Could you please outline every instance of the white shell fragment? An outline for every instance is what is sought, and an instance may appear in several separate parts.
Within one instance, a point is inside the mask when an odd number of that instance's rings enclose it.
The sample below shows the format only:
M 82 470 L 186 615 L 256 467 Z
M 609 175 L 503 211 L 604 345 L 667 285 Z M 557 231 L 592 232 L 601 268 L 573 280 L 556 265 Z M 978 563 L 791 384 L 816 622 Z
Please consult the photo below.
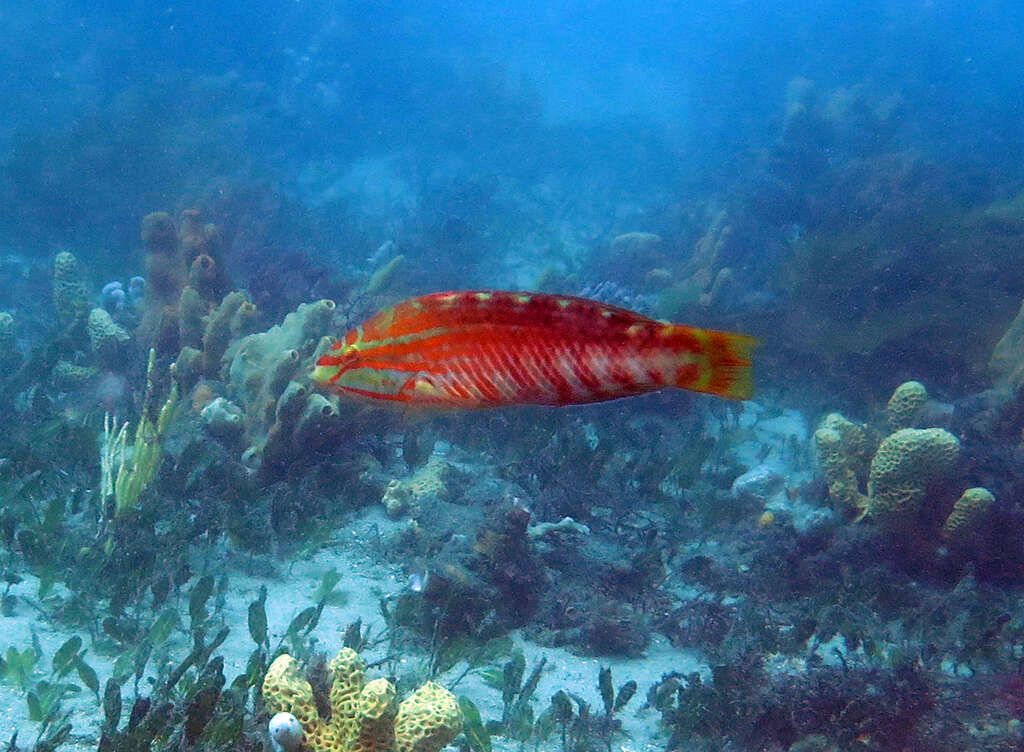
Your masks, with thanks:
M 275 752 L 296 752 L 300 750 L 304 739 L 304 735 L 300 723 L 292 713 L 282 712 L 273 716 L 269 722 L 268 731 L 272 747 Z

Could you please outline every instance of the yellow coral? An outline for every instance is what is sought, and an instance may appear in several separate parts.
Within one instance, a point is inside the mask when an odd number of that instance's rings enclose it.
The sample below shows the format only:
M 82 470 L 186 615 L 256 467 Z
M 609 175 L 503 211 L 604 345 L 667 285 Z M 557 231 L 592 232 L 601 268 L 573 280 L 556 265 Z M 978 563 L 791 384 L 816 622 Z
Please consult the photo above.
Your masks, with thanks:
M 395 709 L 395 687 L 383 678 L 364 683 L 365 664 L 352 649 L 343 648 L 329 666 L 332 682 L 330 693 L 331 719 L 325 722 L 317 711 L 312 689 L 300 672 L 298 662 L 286 654 L 278 657 L 270 666 L 263 683 L 263 697 L 270 713 L 291 712 L 300 721 L 312 752 L 436 752 L 449 743 L 461 730 L 462 718 L 457 702 L 449 691 L 429 681 Z
M 91 366 L 81 366 L 66 360 L 59 360 L 54 366 L 51 372 L 51 378 L 55 386 L 60 390 L 71 391 L 80 388 L 98 373 L 97 369 Z
M 447 495 L 445 476 L 448 471 L 448 465 L 441 457 L 433 456 L 426 463 L 415 471 L 408 481 L 409 487 L 415 497 L 434 496 L 443 497 Z
M 858 520 L 869 517 L 894 532 L 902 534 L 922 532 L 922 526 L 933 532 L 941 520 L 933 508 L 925 508 L 929 485 L 940 478 L 955 462 L 960 450 L 959 439 L 941 428 L 918 429 L 903 427 L 913 424 L 928 399 L 927 391 L 921 383 L 909 380 L 895 390 L 886 407 L 886 415 L 889 425 L 896 429 L 876 446 L 877 439 L 863 426 L 854 423 L 837 413 L 828 414 L 814 434 L 818 457 L 832 501 L 841 507 L 860 509 Z M 945 539 L 953 545 L 962 530 L 974 529 L 987 507 L 980 492 L 985 489 L 971 489 L 959 501 L 947 520 L 943 532 Z
M 987 514 L 990 507 L 995 500 L 991 492 L 981 486 L 965 490 L 954 506 L 946 520 L 942 530 L 943 536 L 951 545 L 956 546 L 968 542 L 977 530 L 980 524 Z
M 872 442 L 865 428 L 850 421 L 838 413 L 831 413 L 824 418 L 814 435 L 818 457 L 828 485 L 830 498 L 841 508 L 864 510 L 869 502 L 859 490 L 861 478 L 866 474 Z
M 887 405 L 886 414 L 891 430 L 895 431 L 900 429 L 912 427 L 918 414 L 929 398 L 925 386 L 917 381 L 907 381 L 896 388 Z
M 91 308 L 89 287 L 80 268 L 80 264 L 74 254 L 65 251 L 57 254 L 54 262 L 53 277 L 53 300 L 59 322 L 68 327 L 85 322 Z
M 392 750 L 395 741 L 396 691 L 393 685 L 385 679 L 378 678 L 365 685 L 358 698 L 356 716 L 359 719 L 351 747 L 351 752 L 376 752 L 380 750 Z
M 389 482 L 382 497 L 381 501 L 390 517 L 397 518 L 416 506 L 424 499 L 432 499 L 448 500 L 453 495 L 447 481 L 452 477 L 452 467 L 439 455 L 432 455 L 425 464 L 418 468 L 406 479 L 394 479 Z
M 456 698 L 450 692 L 434 682 L 427 682 L 401 704 L 395 722 L 395 752 L 436 752 L 445 746 L 461 731 L 462 717 Z
M 823 419 L 821 427 L 837 431 L 841 436 L 845 449 L 846 454 L 853 463 L 866 465 L 870 459 L 874 441 L 868 431 L 863 425 L 852 422 L 839 413 L 830 413 Z
M 917 515 L 924 497 L 927 484 L 940 476 L 958 456 L 960 445 L 957 438 L 943 429 L 902 429 L 887 437 L 879 447 L 871 463 L 868 487 L 870 501 L 869 514 L 891 521 L 907 520 Z
M 828 485 L 829 496 L 838 507 L 862 509 L 866 503 L 860 492 L 856 475 L 851 467 L 844 449 L 841 435 L 833 429 L 819 427 L 814 435 L 819 460 Z
M 354 650 L 344 647 L 328 666 L 332 681 L 330 696 L 330 703 L 332 711 L 332 723 L 340 740 L 350 739 L 356 729 L 359 707 L 359 695 L 364 682 L 365 664 Z
M 321 731 L 324 724 L 320 721 L 312 688 L 302 675 L 299 664 L 289 655 L 283 654 L 272 662 L 263 681 L 262 690 L 266 706 L 272 712 L 290 712 L 298 719 L 310 743 L 323 742 Z
M 86 330 L 92 351 L 103 363 L 113 366 L 118 365 L 117 361 L 123 357 L 122 346 L 131 339 L 130 334 L 114 320 L 106 310 L 101 308 L 94 308 L 88 315 Z

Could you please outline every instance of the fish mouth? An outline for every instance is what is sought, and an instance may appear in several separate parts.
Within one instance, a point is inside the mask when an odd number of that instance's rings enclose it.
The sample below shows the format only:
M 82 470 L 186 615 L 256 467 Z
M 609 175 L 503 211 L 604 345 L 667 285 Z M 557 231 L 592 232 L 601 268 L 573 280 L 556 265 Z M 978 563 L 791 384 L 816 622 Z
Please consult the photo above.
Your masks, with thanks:
M 348 370 L 355 366 L 358 358 L 357 349 L 352 345 L 344 347 L 340 352 L 329 352 L 321 357 L 316 363 L 311 374 L 311 379 L 319 385 L 328 385 L 335 382 Z

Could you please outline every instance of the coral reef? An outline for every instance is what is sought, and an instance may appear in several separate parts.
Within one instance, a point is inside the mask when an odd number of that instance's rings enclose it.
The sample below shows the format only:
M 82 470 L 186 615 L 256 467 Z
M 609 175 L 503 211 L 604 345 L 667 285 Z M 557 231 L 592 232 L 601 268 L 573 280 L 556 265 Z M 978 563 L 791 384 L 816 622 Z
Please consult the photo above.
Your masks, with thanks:
M 279 655 L 267 670 L 262 687 L 264 701 L 269 711 L 275 713 L 287 712 L 293 714 L 302 727 L 312 752 L 437 752 L 453 740 L 462 728 L 462 715 L 455 697 L 444 688 L 432 682 L 427 682 L 396 707 L 395 686 L 383 678 L 365 682 L 365 664 L 351 648 L 343 648 L 329 664 L 331 714 L 329 720 L 321 719 L 312 688 L 302 675 L 298 662 L 287 654 Z
M 888 401 L 885 412 L 886 424 L 892 432 L 879 442 L 867 427 L 853 423 L 839 413 L 830 413 L 821 422 L 815 433 L 815 442 L 820 463 L 829 487 L 829 495 L 840 509 L 858 509 L 860 514 L 893 523 L 915 519 L 920 510 L 928 484 L 940 478 L 958 456 L 960 444 L 957 438 L 942 428 L 919 429 L 902 427 L 913 424 L 928 399 L 926 389 L 918 382 L 911 381 L 900 385 Z
M 223 397 L 215 397 L 201 408 L 200 413 L 204 426 L 214 435 L 226 441 L 232 442 L 241 436 L 244 431 L 244 417 L 240 408 L 236 405 Z
M 53 302 L 59 324 L 66 329 L 72 329 L 84 325 L 92 308 L 90 287 L 75 255 L 64 250 L 56 255 L 53 270 Z
M 839 511 L 858 512 L 858 518 L 869 519 L 906 540 L 936 546 L 941 540 L 962 551 L 965 542 L 973 539 L 992 503 L 992 495 L 984 488 L 969 489 L 952 505 L 937 485 L 949 474 L 961 452 L 960 440 L 943 428 L 907 428 L 918 420 L 928 399 L 926 388 L 917 381 L 900 384 L 889 400 L 884 413 L 886 426 L 893 431 L 879 441 L 869 428 L 854 423 L 835 412 L 824 417 L 814 435 L 819 461 L 828 486 L 829 495 Z
M 160 356 L 172 358 L 178 354 L 180 343 L 177 322 L 179 317 L 177 308 L 179 299 L 187 280 L 187 269 L 181 256 L 177 228 L 171 216 L 165 212 L 157 212 L 146 215 L 142 220 L 141 235 L 144 247 L 144 265 L 147 284 L 144 311 L 138 333 L 142 344 L 155 348 Z
M 450 500 L 455 493 L 451 483 L 456 471 L 440 454 L 432 453 L 426 462 L 415 469 L 411 475 L 403 479 L 394 478 L 388 482 L 381 500 L 389 517 L 397 518 L 416 508 L 423 502 L 434 502 L 438 500 Z
M 399 254 L 373 272 L 367 281 L 364 292 L 368 295 L 373 295 L 378 293 L 390 284 L 398 270 L 405 260 L 405 255 Z
M 231 290 L 231 280 L 227 270 L 226 246 L 224 238 L 216 224 L 203 222 L 201 212 L 195 209 L 187 209 L 182 212 L 179 222 L 179 235 L 183 260 L 189 270 L 189 285 L 195 288 L 205 300 L 215 300 L 221 298 Z
M 87 321 L 86 329 L 91 351 L 98 363 L 107 368 L 117 368 L 122 365 L 126 352 L 126 345 L 131 339 L 131 335 L 121 325 L 117 323 L 105 308 L 93 308 L 89 314 Z
M 869 473 L 866 515 L 882 521 L 890 526 L 915 523 L 923 507 L 929 483 L 942 477 L 956 459 L 960 450 L 960 441 L 945 429 L 900 429 L 883 440 L 872 459 Z
M 217 306 L 204 315 L 198 311 L 199 306 L 191 307 L 188 316 L 182 316 L 182 331 L 191 331 L 201 334 L 198 346 L 200 372 L 204 377 L 214 379 L 222 377 L 223 360 L 231 341 L 250 333 L 256 317 L 256 308 L 243 293 L 235 291 L 225 295 Z M 182 299 L 186 300 L 187 287 Z M 185 347 L 189 347 L 190 343 L 186 342 Z
M 475 572 L 497 591 L 496 606 L 499 617 L 507 624 L 521 626 L 529 620 L 536 608 L 546 584 L 543 568 L 529 533 L 530 512 L 519 506 L 512 506 L 494 511 L 479 532 L 474 547 L 475 555 L 468 565 L 470 570 Z
M 761 225 L 758 254 L 767 261 L 762 290 L 773 302 L 765 330 L 785 332 L 778 343 L 792 353 L 792 368 L 832 383 L 831 388 L 874 400 L 887 388 L 887 380 L 927 372 L 932 384 L 962 388 L 965 379 L 979 385 L 990 345 L 1019 306 L 1023 270 L 1003 260 L 1014 256 L 1022 226 L 1020 198 L 977 206 L 989 196 L 963 190 L 959 172 L 897 138 L 906 112 L 904 91 L 880 81 L 829 88 L 800 77 L 791 81 L 779 109 L 783 124 L 775 144 L 762 157 L 763 174 L 745 182 L 741 209 L 731 211 L 734 219 Z M 980 289 L 988 291 L 985 311 L 977 311 L 969 300 Z M 972 331 L 956 348 L 948 345 L 957 332 Z M 747 278 L 747 267 L 730 260 L 727 265 Z
M 869 502 L 859 490 L 866 481 L 866 472 L 873 447 L 873 442 L 866 428 L 850 421 L 839 413 L 830 413 L 824 418 L 815 432 L 814 437 L 820 464 L 827 482 L 830 498 L 841 510 L 866 510 Z
M 618 235 L 593 251 L 587 274 L 589 283 L 583 289 L 589 292 L 583 297 L 593 297 L 612 304 L 623 304 L 627 302 L 615 295 L 607 295 L 612 289 L 596 289 L 602 287 L 623 290 L 655 292 L 665 287 L 673 279 L 671 270 L 676 253 L 672 243 L 654 232 L 642 231 L 630 231 Z M 550 285 L 552 290 L 565 289 L 554 281 L 559 275 L 553 266 L 548 266 L 538 277 L 535 284 L 539 287 Z
M 927 389 L 919 381 L 908 381 L 899 385 L 890 398 L 886 407 L 886 414 L 890 430 L 895 431 L 900 429 L 912 427 L 922 409 L 928 401 Z
M 233 343 L 228 354 L 227 379 L 229 396 L 245 413 L 245 447 L 242 458 L 246 465 L 271 478 L 280 476 L 293 461 L 331 443 L 340 427 L 336 405 L 322 395 L 311 391 L 306 375 L 315 361 L 326 348 L 335 308 L 333 301 L 322 300 L 302 305 L 281 323 L 262 333 L 249 335 Z
M 81 388 L 97 375 L 98 371 L 95 367 L 91 366 L 80 365 L 67 360 L 61 359 L 54 364 L 50 374 L 51 383 L 60 391 L 74 391 Z
M 148 283 L 147 293 L 150 298 L 148 304 L 152 307 L 175 305 L 187 278 L 187 266 L 180 252 L 180 240 L 177 228 L 171 215 L 165 212 L 152 212 L 142 219 L 140 233 L 144 248 L 145 277 Z
M 952 548 L 967 548 L 979 533 L 982 525 L 987 518 L 992 505 L 995 501 L 993 494 L 987 489 L 979 487 L 966 489 L 954 505 L 942 528 L 942 536 Z
M 112 315 L 119 324 L 128 325 L 132 328 L 138 325 L 137 317 L 144 302 L 146 285 L 144 277 L 134 276 L 129 280 L 127 290 L 122 282 L 117 280 L 109 282 L 103 286 L 100 295 L 100 307 Z
M 648 281 L 666 261 L 665 243 L 661 236 L 648 232 L 633 231 L 616 236 L 611 242 L 609 250 L 617 265 L 632 272 L 632 275 L 615 275 L 618 280 L 639 282 Z
M 101 305 L 108 313 L 112 313 L 123 308 L 126 305 L 127 295 L 120 281 L 113 281 L 108 283 L 102 288 L 100 298 Z
M 50 351 L 56 356 L 52 360 L 46 355 L 35 365 L 44 367 L 50 374 L 51 383 L 61 390 L 71 392 L 80 391 L 100 371 L 122 376 L 133 371 L 133 336 L 138 317 L 135 308 L 145 284 L 141 278 L 134 278 L 129 285 L 130 295 L 119 282 L 108 283 L 100 293 L 100 306 L 93 306 L 91 288 L 77 258 L 72 253 L 64 251 L 56 255 L 51 282 L 51 295 L 56 320 L 62 331 L 51 337 Z
M 197 372 L 215 378 L 229 337 L 247 334 L 255 317 L 255 308 L 242 292 L 229 292 L 231 285 L 227 272 L 223 238 L 215 224 L 202 224 L 198 211 L 190 209 L 183 212 L 178 223 L 166 212 L 154 212 L 143 218 L 141 230 L 146 274 L 144 310 L 138 333 L 141 344 L 155 348 L 161 359 L 177 359 L 184 348 L 200 349 L 204 354 Z
M 671 316 L 688 307 L 709 308 L 720 298 L 722 290 L 729 284 L 733 274 L 733 270 L 722 262 L 725 252 L 732 240 L 733 229 L 727 212 L 723 209 L 713 216 L 705 232 L 696 243 L 692 254 L 678 276 L 681 280 L 665 290 L 662 294 L 658 309 L 661 314 Z
M 679 670 L 649 696 L 679 747 L 701 749 L 995 749 L 985 725 L 1005 730 L 1004 748 L 1019 746 L 1023 685 L 1014 683 L 1024 631 L 1021 597 L 1024 308 L 998 345 L 989 364 L 998 389 L 957 399 L 982 384 L 985 354 L 1020 303 L 1024 195 L 980 209 L 966 205 L 1017 189 L 1017 174 L 979 175 L 987 155 L 965 148 L 966 170 L 954 171 L 902 121 L 957 87 L 905 95 L 884 74 L 874 83 L 819 90 L 809 79 L 793 80 L 774 120 L 768 104 L 735 123 L 760 176 L 739 162 L 679 181 L 675 147 L 628 121 L 590 126 L 576 153 L 592 173 L 561 170 L 560 135 L 524 122 L 520 102 L 486 114 L 513 144 L 502 159 L 527 161 L 522 184 L 463 160 L 460 145 L 479 123 L 446 117 L 442 137 L 416 135 L 384 174 L 359 172 L 361 149 L 382 139 L 371 123 L 346 130 L 323 161 L 300 144 L 299 209 L 335 235 L 287 229 L 267 193 L 246 218 L 222 210 L 224 233 L 195 211 L 149 214 L 141 227 L 150 288 L 134 311 L 132 284 L 110 283 L 95 300 L 79 265 L 60 255 L 53 275 L 26 272 L 19 297 L 0 287 L 0 340 L 0 369 L 21 346 L 30 364 L 4 399 L 0 468 L 3 606 L 46 621 L 32 647 L 72 623 L 89 632 L 91 654 L 153 707 L 104 721 L 105 750 L 259 748 L 266 718 L 248 690 L 263 680 L 267 707 L 292 709 L 304 719 L 313 748 L 343 750 L 435 749 L 452 737 L 457 718 L 449 693 L 429 685 L 399 709 L 391 683 L 365 680 L 358 657 L 341 652 L 326 682 L 310 627 L 279 629 L 280 606 L 322 563 L 352 574 L 349 604 L 319 599 L 315 618 L 363 618 L 345 644 L 372 644 L 391 670 L 460 678 L 469 696 L 497 674 L 484 666 L 511 643 L 617 657 L 651 654 L 636 677 L 650 684 L 650 670 Z M 758 327 L 785 345 L 768 349 L 757 411 L 675 393 L 593 408 L 431 416 L 427 426 L 340 404 L 310 388 L 306 372 L 342 319 L 409 286 L 535 279 L 543 263 L 553 270 L 547 283 L 634 307 L 725 325 L 748 314 L 735 300 L 759 300 Z M 170 652 L 205 648 L 222 621 L 233 630 L 225 665 L 238 668 L 238 620 L 256 576 L 267 586 L 247 613 L 256 648 L 243 677 L 211 686 L 202 659 L 175 671 Z M 579 729 L 603 722 L 577 677 L 546 715 L 533 716 L 528 695 L 520 710 L 574 752 L 613 745 Z M 318 55 L 297 49 L 285 79 L 335 105 L 360 88 L 348 69 L 316 81 Z M 112 399 L 138 429 L 105 424 L 102 493 L 94 494 L 97 428 L 98 366 Z M 202 139 L 203 123 L 183 133 L 159 106 L 150 152 L 169 153 Z M 836 514 L 825 510 L 802 415 L 840 402 L 847 416 L 827 415 L 816 432 L 817 452 Z M 516 739 L 506 724 L 485 724 L 462 745 L 480 752 L 488 732 L 506 736 L 495 748 L 558 746 L 538 731 Z M 379 177 L 402 179 L 379 216 L 363 216 L 352 183 L 381 188 Z M 243 68 L 224 77 L 226 90 L 257 90 L 270 107 L 284 100 Z M 634 747 L 653 746 L 650 712 L 620 717 Z M 539 679 L 543 692 L 579 665 L 560 650 Z M 282 712 L 270 732 L 274 745 L 295 746 L 299 719 Z M 955 403 L 940 422 L 921 382 L 896 383 L 915 374 Z M 150 395 L 136 415 L 142 352 L 152 349 Z M 186 729 L 132 737 L 162 711 Z M 1013 716 L 982 702 L 986 686 L 1005 685 Z M 345 15 L 314 46 L 328 50 L 352 30 Z M 917 540 L 927 567 L 906 571 L 906 540 Z M 13 149 L 26 174 L 63 175 Z M 260 122 L 225 98 L 241 133 Z M 649 193 L 624 191 L 616 172 L 652 184 Z M 985 89 L 984 60 L 956 66 Z M 593 156 L 608 128 L 619 133 L 605 160 Z M 954 730 L 944 746 L 925 734 L 930 723 Z M 181 174 L 201 192 L 195 171 L 218 167 L 196 160 Z M 278 636 L 298 662 L 282 657 L 266 672 Z M 90 199 L 65 182 L 68 212 Z M 191 597 L 180 597 L 192 567 L 203 574 Z M 402 642 L 399 628 L 414 620 L 419 642 Z M 106 275 L 119 260 L 117 249 L 96 260 Z M 335 184 L 317 202 L 308 180 Z M 387 622 L 383 634 L 373 614 L 380 595 Z M 170 378 L 182 388 L 183 408 L 175 411 Z M 228 279 L 228 248 L 244 283 Z M 292 96 L 287 109 L 301 114 L 309 98 Z M 602 684 L 606 728 L 616 722 Z M 782 125 L 775 145 L 763 129 L 772 122 Z M 439 109 L 462 111 L 466 92 Z M 46 679 L 57 692 L 76 678 Z M 352 59 L 375 53 L 369 38 Z M 726 173 L 734 190 L 710 186 Z M 113 149 L 131 159 L 147 149 Z M 659 159 L 669 180 L 650 174 Z M 206 189 L 230 195 L 228 181 Z

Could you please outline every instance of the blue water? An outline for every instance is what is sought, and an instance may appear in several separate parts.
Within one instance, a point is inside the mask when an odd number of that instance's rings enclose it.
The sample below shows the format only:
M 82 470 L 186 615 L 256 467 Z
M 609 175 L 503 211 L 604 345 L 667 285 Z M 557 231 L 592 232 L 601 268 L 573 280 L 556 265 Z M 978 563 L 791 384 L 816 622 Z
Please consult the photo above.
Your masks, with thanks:
M 514 633 L 530 650 L 563 649 L 616 661 L 617 680 L 642 671 L 635 712 L 660 674 L 679 673 L 678 701 L 628 717 L 639 747 L 814 749 L 816 734 L 843 749 L 1017 749 L 1020 743 L 1024 534 L 1024 320 L 1024 5 L 989 1 L 486 2 L 73 2 L 10 0 L 0 8 L 0 486 L 0 567 L 23 578 L 0 619 L 19 619 L 19 635 L 92 635 L 91 651 L 111 664 L 138 642 L 104 636 L 104 619 L 129 613 L 143 632 L 159 609 L 159 561 L 190 567 L 173 587 L 188 592 L 200 574 L 230 573 L 210 551 L 264 558 L 279 583 L 296 560 L 350 530 L 375 530 L 367 559 L 398 572 L 398 589 L 379 588 L 414 615 L 388 618 L 391 647 L 429 656 L 441 631 L 484 641 Z M 318 336 L 340 334 L 380 309 L 420 293 L 477 288 L 582 295 L 658 318 L 758 336 L 755 401 L 742 406 L 675 390 L 587 408 L 417 416 L 342 405 L 278 446 L 283 383 L 306 385 Z M 824 415 L 839 411 L 868 431 L 852 484 L 869 498 L 870 459 L 893 428 L 885 404 L 899 383 L 914 379 L 926 385 L 930 401 L 907 425 L 951 432 L 961 449 L 937 471 L 912 474 L 923 502 L 896 525 L 842 506 L 813 433 Z M 182 398 L 168 435 L 159 437 L 161 464 L 125 523 L 99 495 L 104 413 L 134 425 L 166 400 L 174 361 Z M 966 543 L 941 530 L 963 489 L 985 486 L 995 495 Z M 332 299 L 335 313 L 323 330 L 251 341 L 305 302 Z M 180 269 L 160 266 L 140 225 L 151 212 L 166 212 Z M 246 362 L 258 371 L 292 348 L 303 367 L 272 388 L 245 378 Z M 222 297 L 239 290 L 256 308 L 209 334 Z M 846 721 L 820 720 L 871 686 L 885 698 Z M 57 254 L 73 252 L 81 269 L 71 290 L 54 279 Z M 534 526 L 566 518 L 588 527 L 550 541 Z M 101 342 L 85 321 L 95 307 L 121 331 Z M 204 281 L 185 272 L 196 253 L 211 256 L 218 275 Z M 761 681 L 748 715 L 731 715 L 741 686 Z M 266 722 L 257 703 L 245 717 L 245 734 L 256 740 Z M 812 708 L 784 723 L 771 696 Z M 209 417 L 215 397 L 238 413 L 238 425 Z M 622 736 L 584 723 L 588 744 Z M 57 727 L 25 720 L 20 742 Z M 3 678 L 19 709 L 27 684 Z M 465 691 L 490 716 L 485 686 Z M 154 347 L 157 375 L 147 391 L 146 355 Z M 133 581 L 113 552 L 121 551 L 142 573 Z M 119 595 L 110 602 L 101 585 L 114 572 Z M 252 590 L 231 591 L 243 613 Z M 682 679 L 698 665 L 705 685 Z M 345 616 L 382 620 L 353 606 Z M 51 602 L 48 581 L 68 590 Z

